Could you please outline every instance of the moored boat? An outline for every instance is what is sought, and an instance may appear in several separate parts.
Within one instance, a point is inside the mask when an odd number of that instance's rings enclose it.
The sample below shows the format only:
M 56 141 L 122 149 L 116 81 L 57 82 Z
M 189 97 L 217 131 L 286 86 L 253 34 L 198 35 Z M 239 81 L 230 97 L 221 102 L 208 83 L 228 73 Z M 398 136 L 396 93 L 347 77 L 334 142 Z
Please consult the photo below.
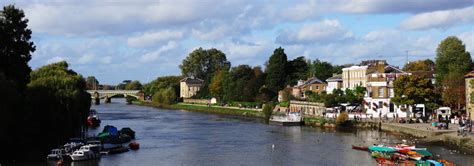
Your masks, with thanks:
M 391 147 L 377 146 L 370 146 L 367 148 L 371 151 L 381 152 L 386 153 L 392 153 L 398 151 L 396 150 L 395 149 Z
M 64 149 L 52 149 L 50 154 L 47 155 L 47 159 L 50 160 L 58 160 L 63 159 L 63 155 L 64 156 L 66 152 L 65 153 Z
M 70 156 L 73 161 L 89 160 L 92 159 L 99 158 L 100 156 L 100 147 L 97 145 L 84 145 L 78 150 L 74 151 Z
M 140 143 L 133 141 L 135 142 L 131 142 L 129 145 L 130 149 L 134 150 L 138 150 L 140 145 L 138 144 Z
M 88 117 L 86 123 L 89 127 L 99 127 L 101 122 L 101 120 L 99 118 L 97 111 L 96 111 L 93 109 L 91 109 Z

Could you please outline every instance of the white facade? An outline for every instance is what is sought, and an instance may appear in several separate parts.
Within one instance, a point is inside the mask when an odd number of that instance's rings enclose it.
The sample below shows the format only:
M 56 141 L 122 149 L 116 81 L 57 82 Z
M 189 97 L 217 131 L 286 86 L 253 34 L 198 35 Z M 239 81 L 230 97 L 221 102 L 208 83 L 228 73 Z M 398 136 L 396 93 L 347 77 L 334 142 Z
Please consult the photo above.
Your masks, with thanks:
M 332 94 L 332 93 L 334 89 L 338 89 L 340 88 L 339 86 L 339 82 L 333 81 L 335 82 L 328 82 L 328 86 L 326 87 L 326 91 L 328 94 Z

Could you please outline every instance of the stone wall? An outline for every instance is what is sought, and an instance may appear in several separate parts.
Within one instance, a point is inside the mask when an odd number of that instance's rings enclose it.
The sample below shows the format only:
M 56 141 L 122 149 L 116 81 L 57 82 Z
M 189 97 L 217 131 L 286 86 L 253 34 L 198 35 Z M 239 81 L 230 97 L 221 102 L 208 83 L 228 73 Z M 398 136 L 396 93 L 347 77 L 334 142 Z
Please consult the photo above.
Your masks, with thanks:
M 211 100 L 207 99 L 185 99 L 187 98 L 183 99 L 184 104 L 185 103 L 196 104 L 207 104 L 211 103 Z
M 290 103 L 290 107 L 289 105 L 290 112 L 300 112 L 305 117 L 310 117 L 323 116 L 323 112 L 325 112 L 325 108 L 326 109 L 323 103 L 311 102 L 303 101 L 299 101 L 291 100 Z

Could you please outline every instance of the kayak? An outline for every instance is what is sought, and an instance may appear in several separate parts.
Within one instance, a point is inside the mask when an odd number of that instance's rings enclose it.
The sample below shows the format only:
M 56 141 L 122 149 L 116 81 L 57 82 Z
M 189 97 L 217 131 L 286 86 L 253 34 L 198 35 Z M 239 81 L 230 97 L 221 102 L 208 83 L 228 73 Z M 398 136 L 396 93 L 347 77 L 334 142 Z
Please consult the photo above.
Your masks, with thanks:
M 444 165 L 440 162 L 433 160 L 425 160 L 428 162 L 433 166 L 442 166 Z
M 456 165 L 446 160 L 442 159 L 438 160 L 438 161 L 444 165 L 442 166 L 454 166 Z
M 364 151 L 368 151 L 369 150 L 367 146 L 358 146 L 352 145 L 352 149 L 360 150 Z
M 416 152 L 421 155 L 425 158 L 429 158 L 433 156 L 434 155 L 430 152 L 426 150 L 413 150 Z
M 393 148 L 389 147 L 374 146 L 370 146 L 367 148 L 371 151 L 381 152 L 386 153 L 392 153 L 398 151 Z

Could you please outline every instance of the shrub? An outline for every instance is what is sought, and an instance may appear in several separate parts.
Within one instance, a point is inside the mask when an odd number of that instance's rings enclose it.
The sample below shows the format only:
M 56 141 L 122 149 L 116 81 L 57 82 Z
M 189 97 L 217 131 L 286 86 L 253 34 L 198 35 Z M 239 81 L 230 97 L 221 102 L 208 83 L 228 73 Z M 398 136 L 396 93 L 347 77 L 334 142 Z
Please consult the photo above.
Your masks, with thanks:
M 336 119 L 336 124 L 339 125 L 344 125 L 349 118 L 349 116 L 347 112 L 341 112 Z
M 173 88 L 170 87 L 165 89 L 160 89 L 159 91 L 155 92 L 155 93 L 152 98 L 152 101 L 155 103 L 167 105 L 169 105 L 175 102 L 176 98 L 176 96 L 175 92 Z
M 265 120 L 266 123 L 268 124 L 272 114 L 273 110 L 273 103 L 269 102 L 265 104 L 262 111 L 263 111 Z

